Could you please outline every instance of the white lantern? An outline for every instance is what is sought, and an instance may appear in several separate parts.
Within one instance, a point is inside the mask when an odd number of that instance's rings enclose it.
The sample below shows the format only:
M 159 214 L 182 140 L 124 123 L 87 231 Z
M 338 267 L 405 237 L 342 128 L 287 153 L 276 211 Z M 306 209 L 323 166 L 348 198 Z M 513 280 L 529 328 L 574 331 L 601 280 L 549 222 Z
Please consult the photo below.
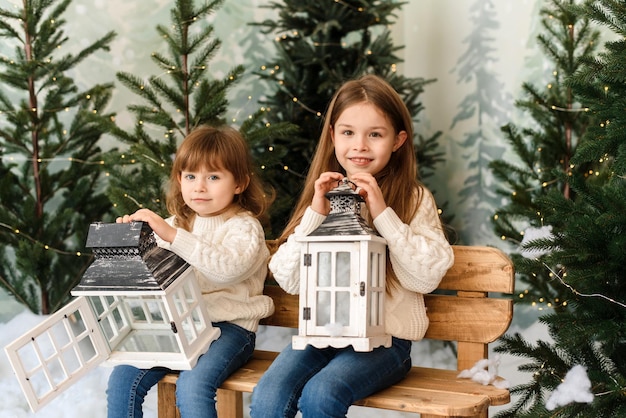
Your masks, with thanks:
M 302 349 L 309 344 L 317 348 L 332 347 L 340 348 L 352 345 L 355 351 L 370 351 L 379 346 L 390 347 L 392 336 L 385 334 L 384 311 L 386 260 L 386 241 L 368 226 L 360 214 L 360 208 L 363 198 L 351 187 L 352 183 L 345 178 L 337 188 L 325 195 L 330 199 L 331 210 L 324 222 L 309 235 L 295 238 L 302 243 L 301 251 L 300 294 L 299 298 L 300 314 L 298 335 L 293 336 L 292 345 L 294 349 Z
M 36 327 L 4 348 L 33 412 L 48 402 L 92 368 L 103 362 L 109 365 L 127 364 L 142 368 L 159 366 L 177 370 L 191 369 L 213 341 L 221 335 L 219 329 L 212 326 L 193 269 L 181 258 L 169 251 L 158 247 L 149 225 L 142 222 L 127 223 L 97 223 L 90 225 L 87 246 L 93 249 L 95 259 L 85 272 L 81 281 L 71 292 L 75 299 Z

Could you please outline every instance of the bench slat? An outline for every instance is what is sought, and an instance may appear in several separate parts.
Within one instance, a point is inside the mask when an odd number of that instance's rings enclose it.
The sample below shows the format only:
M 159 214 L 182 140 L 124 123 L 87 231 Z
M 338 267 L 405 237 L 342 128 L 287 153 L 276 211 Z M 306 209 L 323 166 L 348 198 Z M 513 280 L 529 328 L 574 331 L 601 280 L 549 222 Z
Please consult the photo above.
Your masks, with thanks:
M 484 412 L 489 405 L 499 405 L 508 403 L 511 399 L 507 389 L 499 389 L 490 385 L 482 385 L 467 379 L 457 378 L 458 370 L 442 370 L 429 368 L 413 367 L 405 379 L 390 387 L 354 403 L 356 405 L 387 409 L 391 410 L 448 416 L 475 416 Z M 257 350 L 249 362 L 231 375 L 222 385 L 221 389 L 225 392 L 231 391 L 251 393 L 263 374 L 271 364 L 277 353 Z M 159 384 L 175 384 L 178 375 L 168 374 Z
M 392 386 L 369 397 L 354 403 L 354 405 L 379 408 L 383 409 L 424 414 L 429 414 L 439 416 L 470 417 L 474 417 L 487 411 L 489 404 L 489 398 L 481 395 L 453 394 L 443 392 L 413 389 L 403 389 Z
M 448 271 L 438 287 L 440 289 L 463 291 L 494 292 L 512 294 L 514 290 L 514 268 L 509 258 L 500 249 L 483 246 L 467 246 L 453 245 L 455 259 L 454 264 Z
M 487 343 L 495 341 L 508 329 L 513 317 L 513 301 L 509 299 L 485 298 L 466 298 L 456 296 L 425 294 L 425 303 L 430 324 L 425 336 L 426 338 L 442 340 Z

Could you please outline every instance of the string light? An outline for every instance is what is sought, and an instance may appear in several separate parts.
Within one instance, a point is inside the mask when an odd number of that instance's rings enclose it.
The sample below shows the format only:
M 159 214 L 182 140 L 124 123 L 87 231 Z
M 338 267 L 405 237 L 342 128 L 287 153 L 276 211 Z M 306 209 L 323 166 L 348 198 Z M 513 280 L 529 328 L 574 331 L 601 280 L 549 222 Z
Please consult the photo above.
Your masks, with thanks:
M 563 285 L 569 289 L 578 296 L 590 298 L 596 297 L 601 298 L 624 308 L 626 308 L 626 304 L 618 301 L 612 298 L 602 294 L 596 293 L 588 294 L 580 292 L 564 280 L 566 273 L 563 274 L 563 277 L 553 270 L 553 269 L 544 262 L 543 264 L 550 273 L 551 277 L 556 277 L 560 282 Z
M 82 252 L 78 251 L 73 252 L 62 250 L 52 247 L 48 244 L 43 243 L 40 241 L 24 233 L 17 228 L 11 226 L 0 222 L 0 226 L 8 230 L 17 236 L 21 238 L 26 239 L 38 245 L 46 250 L 52 251 L 58 254 L 65 255 L 73 255 L 78 257 L 82 257 L 86 255 L 91 257 L 91 254 L 83 254 Z
M 69 162 L 78 163 L 86 165 L 103 165 L 106 163 L 102 160 L 94 161 L 87 161 L 72 157 L 55 157 L 51 158 L 38 158 L 37 161 L 38 163 L 47 162 Z M 1 155 L 0 158 L 1 160 L 11 162 L 24 162 L 31 161 L 31 158 L 24 157 L 20 156 L 6 155 Z

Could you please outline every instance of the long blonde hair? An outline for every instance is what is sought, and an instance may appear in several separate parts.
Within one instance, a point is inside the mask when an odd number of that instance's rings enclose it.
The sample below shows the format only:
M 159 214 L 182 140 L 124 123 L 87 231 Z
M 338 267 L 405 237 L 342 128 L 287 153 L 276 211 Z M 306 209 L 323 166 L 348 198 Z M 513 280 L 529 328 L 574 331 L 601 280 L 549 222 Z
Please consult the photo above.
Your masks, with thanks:
M 198 126 L 183 141 L 177 151 L 170 175 L 166 204 L 168 211 L 176 217 L 176 225 L 187 230 L 191 230 L 196 213 L 184 203 L 180 186 L 180 176 L 183 171 L 195 171 L 199 169 L 216 170 L 226 170 L 232 173 L 236 184 L 241 186 L 244 190 L 239 194 L 235 195 L 233 203 L 238 205 L 241 209 L 251 212 L 253 216 L 259 218 L 264 215 L 272 200 L 273 193 L 265 189 L 258 175 L 255 173 L 251 155 L 246 142 L 238 130 L 228 126 L 215 127 L 209 126 Z
M 335 156 L 334 147 L 331 136 L 331 131 L 342 112 L 347 108 L 356 104 L 369 103 L 377 107 L 386 117 L 394 129 L 396 135 L 403 130 L 407 133 L 407 139 L 399 149 L 394 152 L 385 168 L 375 176 L 388 206 L 394 210 L 403 222 L 408 224 L 415 215 L 421 202 L 423 191 L 423 187 L 417 178 L 417 162 L 413 142 L 413 128 L 411 115 L 402 99 L 388 82 L 376 75 L 365 75 L 358 79 L 348 81 L 339 88 L 330 102 L 326 113 L 323 128 L 305 182 L 303 191 L 294 209 L 293 213 L 282 234 L 276 241 L 275 246 L 280 245 L 293 233 L 295 228 L 300 222 L 306 209 L 311 203 L 314 193 L 314 183 L 323 172 L 332 171 L 346 173 Z M 395 280 L 388 257 L 387 266 L 387 277 Z M 367 222 L 372 225 L 371 217 Z

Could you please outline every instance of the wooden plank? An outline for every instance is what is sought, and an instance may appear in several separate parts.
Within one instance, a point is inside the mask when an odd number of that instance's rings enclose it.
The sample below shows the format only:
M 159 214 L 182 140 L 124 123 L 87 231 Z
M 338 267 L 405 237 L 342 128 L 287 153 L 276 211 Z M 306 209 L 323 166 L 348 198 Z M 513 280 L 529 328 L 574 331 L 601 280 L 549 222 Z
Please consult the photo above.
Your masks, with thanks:
M 500 249 L 482 246 L 465 246 L 453 245 L 455 260 L 454 265 L 450 268 L 440 284 L 439 289 L 492 292 L 512 294 L 514 290 L 514 269 L 511 260 Z
M 242 393 L 238 392 L 221 389 L 217 389 L 217 397 L 216 410 L 218 418 L 239 418 L 243 417 L 243 400 Z
M 177 375 L 168 374 L 159 382 L 157 387 L 158 393 L 158 399 L 157 403 L 158 413 L 158 418 L 180 418 L 180 413 L 176 405 L 176 395 L 175 395 Z
M 354 403 L 355 405 L 407 412 L 430 414 L 438 416 L 453 417 L 470 417 L 475 416 L 488 409 L 489 403 L 489 399 L 483 395 L 460 394 L 452 394 L 443 392 L 415 389 L 401 389 L 393 386 Z
M 489 405 L 501 405 L 510 402 L 509 390 L 497 388 L 491 385 L 484 385 L 474 382 L 469 379 L 457 378 L 458 370 L 442 370 L 430 368 L 413 367 L 404 380 L 392 386 L 355 403 L 357 405 L 400 411 L 417 412 L 442 416 L 477 416 Z M 245 392 L 251 393 L 260 378 L 270 365 L 277 353 L 258 350 L 250 361 L 227 379 L 221 387 L 225 390 L 219 394 L 226 394 L 230 391 Z M 169 374 L 160 382 L 174 383 L 177 375 Z M 218 398 L 219 405 L 222 398 Z
M 260 323 L 264 325 L 279 326 L 293 328 L 298 328 L 299 299 L 298 295 L 290 295 L 277 285 L 271 285 L 266 283 L 264 290 L 264 294 L 273 298 L 275 310 L 272 316 L 262 319 Z
M 509 299 L 483 298 L 467 298 L 445 295 L 431 295 L 425 295 L 425 301 L 427 308 L 427 314 L 430 321 L 429 327 L 426 333 L 426 338 L 451 341 L 462 341 L 487 343 L 495 341 L 509 328 L 513 315 L 513 301 Z
M 488 358 L 488 345 L 486 344 L 459 341 L 457 345 L 457 370 L 463 370 L 470 369 L 480 360 Z
M 474 382 L 470 379 L 462 378 L 457 377 L 460 371 L 455 370 L 448 370 L 420 367 L 413 367 L 402 381 L 392 386 L 396 388 L 429 390 L 448 393 L 448 396 L 452 396 L 456 393 L 462 393 L 470 395 L 478 395 L 487 397 L 492 405 L 502 405 L 510 402 L 510 394 L 508 389 L 501 389 L 491 385 L 484 385 Z

